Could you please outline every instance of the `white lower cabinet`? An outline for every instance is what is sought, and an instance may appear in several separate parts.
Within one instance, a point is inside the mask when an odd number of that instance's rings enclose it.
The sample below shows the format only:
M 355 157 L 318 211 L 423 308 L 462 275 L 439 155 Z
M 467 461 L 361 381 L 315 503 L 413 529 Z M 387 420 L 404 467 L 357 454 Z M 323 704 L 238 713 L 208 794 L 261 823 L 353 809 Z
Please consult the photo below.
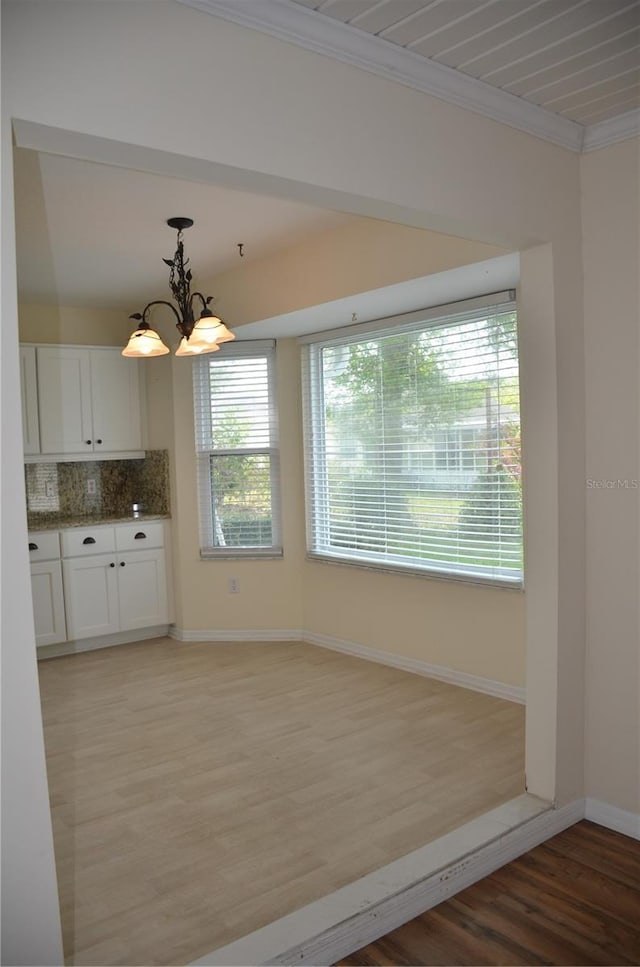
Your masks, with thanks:
M 163 549 L 144 550 L 118 553 L 118 595 L 120 630 L 136 629 L 168 623 L 167 582 L 165 560 L 165 553 Z
M 55 644 L 65 641 L 67 637 L 66 630 L 63 586 L 60 556 L 60 545 L 58 532 L 31 532 L 29 536 L 29 554 L 31 574 L 33 607 L 36 642 L 38 646 Z
M 122 552 L 66 559 L 63 563 L 65 593 L 69 638 L 80 639 L 166 624 L 168 619 L 166 569 L 163 549 L 151 549 L 139 551 Z
M 170 622 L 164 523 L 156 521 L 69 529 L 58 532 L 30 534 L 30 549 L 36 637 L 38 646 L 73 640 L 79 640 L 165 625 Z M 61 543 L 63 561 L 59 560 Z
M 97 555 L 63 560 L 64 588 L 69 639 L 81 639 L 101 635 L 112 634 L 120 630 L 118 607 L 118 585 L 116 569 L 115 555 Z
M 31 564 L 31 575 L 36 645 L 40 646 L 60 643 L 67 640 L 61 563 L 59 560 L 37 562 Z

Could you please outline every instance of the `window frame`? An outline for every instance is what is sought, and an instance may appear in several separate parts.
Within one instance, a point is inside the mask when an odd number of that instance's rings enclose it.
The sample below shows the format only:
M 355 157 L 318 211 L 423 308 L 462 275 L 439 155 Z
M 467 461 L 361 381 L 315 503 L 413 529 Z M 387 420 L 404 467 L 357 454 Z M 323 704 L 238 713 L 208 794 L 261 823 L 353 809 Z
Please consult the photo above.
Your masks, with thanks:
M 523 564 L 521 570 L 514 569 L 515 575 L 478 573 L 470 566 L 456 570 L 438 567 L 432 562 L 420 564 L 383 560 L 371 557 L 371 552 L 353 548 L 347 553 L 316 536 L 318 527 L 329 528 L 329 490 L 326 445 L 326 422 L 322 359 L 322 348 L 353 344 L 360 335 L 362 340 L 424 329 L 434 329 L 455 324 L 457 316 L 462 326 L 468 313 L 486 309 L 488 316 L 517 311 L 515 289 L 487 295 L 313 334 L 299 338 L 302 357 L 305 502 L 307 546 L 307 558 L 314 561 L 442 580 L 520 590 L 524 589 L 524 530 L 522 534 Z M 517 368 L 520 372 L 520 353 L 518 349 Z M 523 497 L 520 508 L 524 519 Z
M 280 488 L 280 454 L 277 398 L 276 355 L 276 340 L 255 340 L 223 344 L 219 354 L 205 354 L 193 360 L 193 388 L 195 423 L 195 439 L 200 555 L 202 560 L 247 558 L 254 559 L 277 558 L 283 557 Z M 269 456 L 269 469 L 272 543 L 268 545 L 215 546 L 213 503 L 212 462 L 216 457 L 264 455 Z M 211 399 L 209 379 L 210 365 L 230 361 L 230 359 L 266 359 L 267 367 L 269 445 L 265 447 L 213 448 L 205 445 L 211 438 Z

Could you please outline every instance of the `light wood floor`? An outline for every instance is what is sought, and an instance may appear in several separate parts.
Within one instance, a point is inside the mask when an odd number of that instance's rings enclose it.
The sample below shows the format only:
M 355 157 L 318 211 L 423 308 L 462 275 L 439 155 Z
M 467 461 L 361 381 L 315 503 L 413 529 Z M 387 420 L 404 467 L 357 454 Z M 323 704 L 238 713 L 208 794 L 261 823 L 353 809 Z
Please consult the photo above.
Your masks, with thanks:
M 52 659 L 40 663 L 41 690 L 66 960 L 72 964 L 185 964 L 336 889 L 422 845 L 523 791 L 524 709 L 518 705 L 302 643 L 183 644 L 163 639 Z
M 580 822 L 455 896 L 343 960 L 340 967 L 370 967 L 374 965 L 421 965 L 425 967 L 460 965 L 637 965 L 640 961 L 640 842 L 587 822 Z

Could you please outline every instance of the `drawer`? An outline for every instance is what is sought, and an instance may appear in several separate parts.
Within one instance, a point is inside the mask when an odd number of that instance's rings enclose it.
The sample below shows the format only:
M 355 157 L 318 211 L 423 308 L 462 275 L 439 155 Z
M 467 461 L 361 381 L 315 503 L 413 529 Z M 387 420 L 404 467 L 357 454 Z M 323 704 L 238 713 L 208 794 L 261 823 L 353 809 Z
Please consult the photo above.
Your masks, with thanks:
M 28 536 L 29 546 L 29 562 L 60 559 L 60 544 L 58 531 L 43 531 L 41 532 L 30 532 Z
M 61 532 L 62 554 L 65 558 L 97 554 L 105 552 L 115 551 L 115 543 L 114 528 L 110 526 L 103 527 L 102 526 L 67 529 Z
M 141 521 L 133 524 L 120 525 L 115 528 L 116 546 L 118 551 L 137 550 L 143 550 L 150 547 L 159 548 L 164 546 L 164 524 L 160 522 L 147 522 Z

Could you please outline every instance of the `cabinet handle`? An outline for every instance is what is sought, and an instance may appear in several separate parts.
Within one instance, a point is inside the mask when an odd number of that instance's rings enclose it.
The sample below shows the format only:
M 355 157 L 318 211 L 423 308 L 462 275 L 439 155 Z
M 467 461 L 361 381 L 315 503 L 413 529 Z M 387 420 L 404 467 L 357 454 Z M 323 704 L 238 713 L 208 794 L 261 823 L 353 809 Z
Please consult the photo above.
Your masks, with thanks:
M 120 564 L 121 567 L 125 567 L 126 565 L 127 564 L 123 561 L 121 561 Z
M 92 440 L 88 439 L 90 440 L 86 440 L 85 442 L 87 445 L 91 445 L 92 441 Z
M 29 551 L 37 550 L 38 549 L 38 545 L 37 544 L 33 542 L 29 542 Z
M 114 564 L 113 562 L 109 564 L 110 568 L 115 568 L 115 562 Z
M 137 540 L 142 539 L 146 539 L 146 534 L 140 531 L 135 534 L 134 539 Z
M 96 442 L 98 444 L 102 444 L 102 439 L 97 439 Z
M 97 543 L 93 537 L 87 537 L 82 541 L 83 545 L 89 545 Z

